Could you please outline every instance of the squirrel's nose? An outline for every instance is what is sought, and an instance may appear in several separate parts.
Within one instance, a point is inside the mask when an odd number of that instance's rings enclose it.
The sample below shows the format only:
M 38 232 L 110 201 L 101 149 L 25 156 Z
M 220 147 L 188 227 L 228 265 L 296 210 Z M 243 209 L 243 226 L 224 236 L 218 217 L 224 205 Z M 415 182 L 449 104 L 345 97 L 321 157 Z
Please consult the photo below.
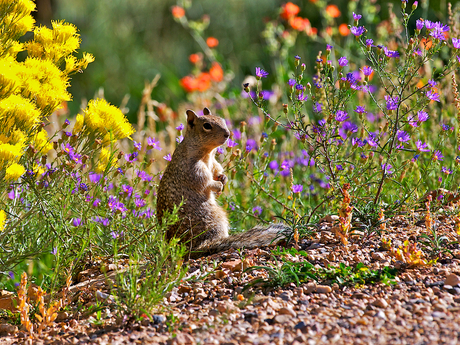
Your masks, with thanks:
M 225 139 L 228 139 L 230 135 L 229 131 L 228 133 L 227 131 L 224 135 Z

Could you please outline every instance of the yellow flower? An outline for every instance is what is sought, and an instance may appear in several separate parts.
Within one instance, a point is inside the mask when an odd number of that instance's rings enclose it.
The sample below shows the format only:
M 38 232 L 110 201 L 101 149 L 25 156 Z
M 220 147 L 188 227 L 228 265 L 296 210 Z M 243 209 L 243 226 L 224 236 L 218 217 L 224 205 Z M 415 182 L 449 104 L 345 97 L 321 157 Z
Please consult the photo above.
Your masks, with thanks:
M 128 137 L 136 131 L 134 129 L 119 108 L 109 104 L 108 102 L 103 99 L 98 99 L 96 100 L 91 100 L 84 112 L 85 116 L 85 123 L 90 130 L 103 135 L 104 139 L 108 139 L 107 134 L 109 134 L 109 139 L 116 140 Z
M 83 54 L 83 58 L 79 60 L 80 68 L 81 69 L 86 69 L 89 63 L 93 62 L 94 61 L 94 57 L 92 54 L 84 52 Z
M 11 93 L 15 91 L 20 85 L 20 80 L 18 76 L 18 73 L 20 69 L 19 63 L 12 58 L 0 58 L 0 97 L 2 98 L 6 97 Z
M 109 163 L 111 163 L 110 166 L 114 166 L 117 162 L 117 158 L 112 156 L 112 153 L 106 148 L 102 148 L 99 157 L 97 166 L 95 170 L 97 173 L 101 173 L 105 171 Z M 111 161 L 109 160 L 112 159 Z
M 48 137 L 47 133 L 45 129 L 43 129 L 35 135 L 34 142 L 34 147 L 38 150 L 43 154 L 44 154 L 51 150 L 53 147 L 52 143 L 50 143 Z
M 0 144 L 0 169 L 1 169 L 9 164 L 9 163 L 18 161 L 23 152 L 23 145 L 19 144 L 13 145 L 5 143 L 1 143 L 3 144 Z
M 6 220 L 6 214 L 4 210 L 0 210 L 0 231 L 3 231 L 5 226 Z
M 13 11 L 18 14 L 23 15 L 28 15 L 33 11 L 35 10 L 35 3 L 31 0 L 20 0 L 16 2 L 15 7 Z M 7 4 L 8 2 L 8 0 L 7 0 Z
M 36 164 L 34 164 L 33 168 L 33 172 L 35 173 L 37 177 L 41 175 L 45 172 L 45 169 L 43 167 Z
M 40 121 L 41 112 L 39 112 L 31 101 L 19 95 L 11 95 L 4 99 L 0 100 L 0 121 L 5 118 L 13 118 L 14 116 L 16 126 L 29 130 Z
M 5 176 L 4 180 L 8 182 L 11 181 L 15 181 L 25 173 L 25 169 L 22 165 L 15 163 L 11 164 L 6 170 Z
M 80 114 L 79 113 L 76 117 L 76 121 L 72 131 L 73 134 L 77 134 L 78 133 L 82 130 L 84 122 L 84 116 Z

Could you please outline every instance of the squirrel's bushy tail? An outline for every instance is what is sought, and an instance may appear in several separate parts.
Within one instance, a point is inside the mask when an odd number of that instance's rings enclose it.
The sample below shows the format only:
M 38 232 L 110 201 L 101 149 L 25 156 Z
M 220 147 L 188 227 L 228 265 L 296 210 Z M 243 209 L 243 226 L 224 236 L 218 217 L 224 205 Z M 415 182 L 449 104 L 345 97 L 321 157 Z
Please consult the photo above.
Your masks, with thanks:
M 291 228 L 285 225 L 279 223 L 277 224 L 272 224 L 268 226 L 257 226 L 247 231 L 224 238 L 219 238 L 214 240 L 206 241 L 192 251 L 189 258 L 197 258 L 203 256 L 209 255 L 230 249 L 231 248 L 237 249 L 240 248 L 248 248 L 248 249 L 275 244 L 285 239 Z

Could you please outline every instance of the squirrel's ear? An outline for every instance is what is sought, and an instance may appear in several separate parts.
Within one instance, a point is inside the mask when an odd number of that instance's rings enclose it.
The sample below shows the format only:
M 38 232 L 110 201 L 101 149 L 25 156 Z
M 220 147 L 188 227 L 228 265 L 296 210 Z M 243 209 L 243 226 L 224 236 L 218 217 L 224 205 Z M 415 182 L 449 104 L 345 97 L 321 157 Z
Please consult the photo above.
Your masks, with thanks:
M 206 115 L 210 115 L 211 113 L 211 112 L 206 106 L 203 110 L 203 114 Z
M 194 121 L 197 117 L 197 116 L 194 111 L 190 110 L 187 110 L 186 112 L 187 118 L 187 122 L 189 126 L 193 128 L 194 126 Z

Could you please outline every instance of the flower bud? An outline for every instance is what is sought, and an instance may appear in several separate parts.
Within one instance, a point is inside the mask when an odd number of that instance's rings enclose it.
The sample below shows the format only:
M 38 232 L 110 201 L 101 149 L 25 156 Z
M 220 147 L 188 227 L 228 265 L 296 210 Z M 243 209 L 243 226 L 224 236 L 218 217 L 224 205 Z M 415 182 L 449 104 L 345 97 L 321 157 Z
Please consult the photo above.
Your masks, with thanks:
M 413 11 L 417 9 L 418 5 L 418 1 L 414 1 L 414 3 L 412 5 L 412 9 Z
M 288 104 L 283 104 L 283 111 L 286 115 L 288 112 Z
M 301 71 L 304 72 L 306 68 L 306 67 L 305 63 L 302 63 L 301 66 Z
M 42 155 L 41 160 L 41 164 L 44 165 L 45 165 L 47 160 L 47 156 L 46 155 Z
M 248 93 L 250 92 L 249 83 L 244 83 L 246 84 L 243 84 L 244 91 Z
M 275 148 L 277 143 L 276 140 L 277 139 L 272 139 L 270 147 L 271 152 L 272 150 L 273 152 Z
M 246 131 L 246 127 L 247 123 L 245 121 L 241 121 L 240 124 L 240 129 L 241 133 L 244 133 Z

